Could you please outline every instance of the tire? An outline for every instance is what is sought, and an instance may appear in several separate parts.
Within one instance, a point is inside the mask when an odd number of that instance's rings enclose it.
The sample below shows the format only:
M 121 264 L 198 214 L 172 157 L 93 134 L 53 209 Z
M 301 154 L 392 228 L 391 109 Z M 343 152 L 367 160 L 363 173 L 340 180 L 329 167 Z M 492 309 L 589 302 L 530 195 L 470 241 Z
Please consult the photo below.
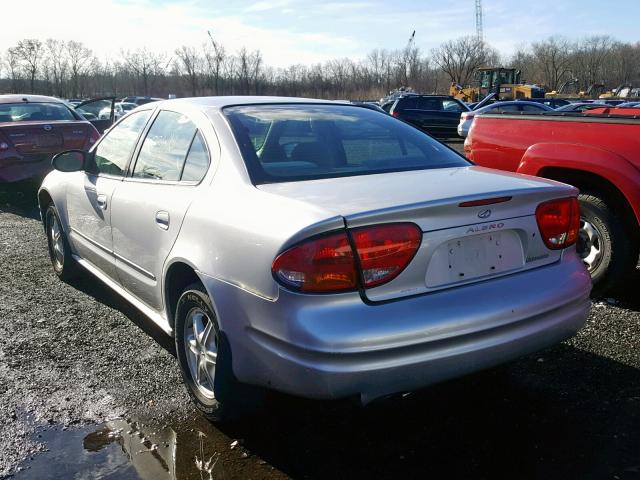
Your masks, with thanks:
M 191 398 L 198 409 L 210 420 L 216 422 L 226 422 L 238 419 L 256 410 L 262 403 L 262 393 L 260 389 L 238 382 L 234 376 L 231 365 L 231 348 L 225 333 L 220 330 L 219 324 L 210 299 L 202 284 L 194 283 L 185 288 L 178 301 L 175 319 L 175 342 L 178 361 L 184 383 Z M 193 332 L 201 332 L 200 336 Z
M 66 235 L 63 229 L 58 212 L 55 205 L 51 204 L 46 208 L 44 222 L 49 254 L 54 271 L 59 278 L 64 281 L 68 281 L 77 277 L 79 273 L 79 266 L 73 258 L 71 254 L 71 249 Z
M 612 207 L 600 196 L 596 193 L 585 192 L 578 196 L 581 212 L 581 226 L 578 250 L 592 276 L 593 286 L 592 296 L 597 297 L 610 292 L 622 284 L 629 274 L 635 269 L 638 259 L 638 244 L 622 218 L 617 215 Z

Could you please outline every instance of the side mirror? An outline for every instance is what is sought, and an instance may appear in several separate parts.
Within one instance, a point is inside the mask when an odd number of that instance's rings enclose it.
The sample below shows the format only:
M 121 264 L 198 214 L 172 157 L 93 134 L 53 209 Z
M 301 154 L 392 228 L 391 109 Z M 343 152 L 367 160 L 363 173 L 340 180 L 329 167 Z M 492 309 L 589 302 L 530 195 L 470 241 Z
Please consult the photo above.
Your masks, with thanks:
M 84 168 L 86 157 L 86 152 L 79 150 L 69 150 L 56 154 L 52 160 L 52 166 L 57 170 L 63 172 L 71 172 L 82 171 Z

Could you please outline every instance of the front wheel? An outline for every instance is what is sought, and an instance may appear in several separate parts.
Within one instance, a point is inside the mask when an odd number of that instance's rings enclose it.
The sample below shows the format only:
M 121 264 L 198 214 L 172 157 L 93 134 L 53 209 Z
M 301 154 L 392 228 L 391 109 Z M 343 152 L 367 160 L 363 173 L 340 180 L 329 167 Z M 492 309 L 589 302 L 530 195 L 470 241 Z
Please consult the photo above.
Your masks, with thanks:
M 226 421 L 235 419 L 256 408 L 260 403 L 261 397 L 258 389 L 239 383 L 234 377 L 231 366 L 231 350 L 227 337 L 221 330 L 209 296 L 201 284 L 197 283 L 187 287 L 178 300 L 175 322 L 175 341 L 178 360 L 183 379 L 189 394 L 198 409 L 211 421 Z
M 578 251 L 593 280 L 593 296 L 602 295 L 619 286 L 636 266 L 638 259 L 638 247 L 624 222 L 604 199 L 597 195 L 586 192 L 578 196 L 581 213 Z

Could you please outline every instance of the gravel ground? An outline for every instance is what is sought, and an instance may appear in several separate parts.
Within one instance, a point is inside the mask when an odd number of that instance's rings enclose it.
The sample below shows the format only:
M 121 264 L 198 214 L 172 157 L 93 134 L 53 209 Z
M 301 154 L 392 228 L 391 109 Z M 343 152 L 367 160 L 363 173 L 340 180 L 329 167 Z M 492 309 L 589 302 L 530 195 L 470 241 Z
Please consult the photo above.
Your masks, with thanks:
M 70 286 L 57 280 L 49 264 L 44 235 L 29 194 L 13 190 L 0 193 L 0 471 L 0 478 L 17 473 L 16 478 L 60 478 L 60 472 L 41 465 L 72 465 L 82 442 L 85 452 L 96 436 L 118 437 L 123 451 L 125 443 L 116 422 L 138 425 L 128 431 L 172 431 L 178 467 L 168 478 L 205 478 L 196 461 L 213 456 L 218 459 L 210 478 L 410 478 L 432 476 L 452 478 L 640 478 L 640 273 L 617 298 L 596 302 L 585 328 L 572 340 L 504 367 L 458 380 L 364 409 L 340 403 L 311 402 L 280 396 L 272 400 L 271 408 L 244 422 L 217 428 L 194 413 L 179 377 L 171 340 L 144 321 L 141 315 L 88 275 Z M 137 465 L 135 474 L 108 478 L 147 478 Z

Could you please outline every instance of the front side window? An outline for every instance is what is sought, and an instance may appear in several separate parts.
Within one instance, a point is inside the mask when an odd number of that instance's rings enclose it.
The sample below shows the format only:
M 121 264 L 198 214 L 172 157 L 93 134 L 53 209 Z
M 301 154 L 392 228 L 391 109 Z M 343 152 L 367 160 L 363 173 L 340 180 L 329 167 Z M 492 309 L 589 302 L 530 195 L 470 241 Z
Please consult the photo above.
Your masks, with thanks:
M 223 110 L 228 118 L 252 180 L 254 184 L 306 180 L 402 171 L 466 166 L 470 165 L 464 158 L 417 129 L 395 119 L 370 110 L 346 105 L 289 104 L 266 104 L 262 105 L 228 107 Z M 258 149 L 251 134 L 251 126 L 257 123 L 264 124 L 266 133 Z
M 146 124 L 151 114 L 151 110 L 146 110 L 131 114 L 113 127 L 103 138 L 97 146 L 94 152 L 93 158 L 89 166 L 88 171 L 95 174 L 123 175 L 130 157 L 137 142 L 139 136 Z
M 139 153 L 133 173 L 133 178 L 143 178 L 168 181 L 179 181 L 184 163 L 196 131 L 196 127 L 190 119 L 182 114 L 170 111 L 161 111 L 154 121 L 145 138 Z

